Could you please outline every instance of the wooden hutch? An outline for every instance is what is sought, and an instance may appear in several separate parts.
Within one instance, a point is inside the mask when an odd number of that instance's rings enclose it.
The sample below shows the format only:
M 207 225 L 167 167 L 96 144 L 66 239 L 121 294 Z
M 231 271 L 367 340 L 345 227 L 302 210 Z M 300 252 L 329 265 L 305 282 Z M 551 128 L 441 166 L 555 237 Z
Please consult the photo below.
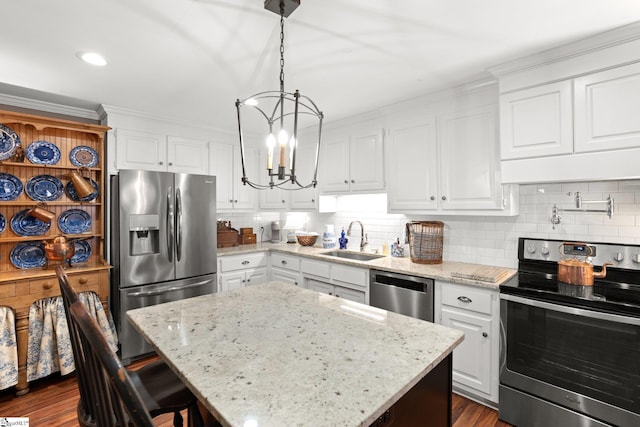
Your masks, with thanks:
M 109 127 L 0 110 L 0 123 L 10 128 L 19 136 L 22 147 L 26 153 L 29 145 L 36 141 L 46 141 L 55 145 L 60 151 L 60 159 L 54 164 L 33 164 L 27 156 L 20 162 L 13 157 L 0 162 L 0 172 L 13 175 L 20 180 L 24 188 L 20 195 L 11 200 L 0 200 L 0 212 L 6 220 L 5 228 L 0 234 L 0 305 L 9 306 L 15 311 L 19 367 L 19 381 L 15 389 L 18 395 L 28 392 L 28 384 L 26 374 L 28 331 L 28 315 L 31 304 L 39 299 L 61 295 L 52 262 L 43 267 L 27 268 L 17 268 L 11 261 L 11 253 L 21 242 L 37 242 L 50 241 L 57 236 L 62 235 L 69 239 L 82 239 L 90 244 L 90 255 L 76 264 L 66 264 L 66 270 L 72 285 L 78 292 L 93 291 L 98 294 L 106 311 L 109 292 L 109 267 L 104 258 L 105 205 L 104 138 Z M 15 215 L 40 203 L 27 196 L 26 187 L 29 179 L 41 175 L 51 175 L 61 180 L 66 189 L 60 197 L 52 201 L 46 201 L 46 209 L 56 214 L 45 234 L 35 236 L 26 236 L 15 233 L 11 225 L 11 220 Z M 69 181 L 69 174 L 78 168 L 70 159 L 71 150 L 78 146 L 91 147 L 98 155 L 97 164 L 82 171 L 83 175 L 93 180 L 98 191 L 97 197 L 90 201 L 77 201 L 67 195 L 66 185 Z M 90 230 L 76 234 L 65 234 L 59 229 L 58 220 L 68 209 L 81 209 L 91 217 Z

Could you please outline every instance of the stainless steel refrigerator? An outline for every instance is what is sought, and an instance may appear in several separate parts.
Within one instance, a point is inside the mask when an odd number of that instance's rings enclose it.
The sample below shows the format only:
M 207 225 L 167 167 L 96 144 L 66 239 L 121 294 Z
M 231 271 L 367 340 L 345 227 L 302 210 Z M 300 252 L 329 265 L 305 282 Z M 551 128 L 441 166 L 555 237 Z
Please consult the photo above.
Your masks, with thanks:
M 217 240 L 215 177 L 202 175 L 126 170 L 121 170 L 111 181 L 111 261 L 114 267 L 111 282 L 111 307 L 119 337 L 121 357 L 125 364 L 153 350 L 131 325 L 126 318 L 126 311 L 133 309 L 215 292 L 216 288 L 216 264 Z

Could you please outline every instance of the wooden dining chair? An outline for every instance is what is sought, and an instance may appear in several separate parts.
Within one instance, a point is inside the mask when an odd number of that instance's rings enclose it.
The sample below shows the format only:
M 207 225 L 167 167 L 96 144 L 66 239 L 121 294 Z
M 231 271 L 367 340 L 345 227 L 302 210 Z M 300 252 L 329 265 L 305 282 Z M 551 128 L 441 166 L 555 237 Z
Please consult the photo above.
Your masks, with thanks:
M 124 414 L 122 408 L 130 408 L 118 402 L 132 403 L 131 411 L 125 410 L 134 425 L 145 425 L 146 420 L 165 413 L 174 413 L 174 426 L 179 427 L 184 424 L 180 411 L 187 409 L 189 426 L 202 427 L 203 422 L 198 406 L 197 399 L 163 361 L 159 360 L 150 363 L 135 371 L 124 368 L 120 360 L 109 346 L 95 319 L 91 316 L 77 294 L 69 284 L 67 276 L 62 266 L 57 266 L 56 271 L 63 299 L 77 374 L 80 399 L 78 406 L 78 420 L 81 425 L 90 427 L 106 425 L 113 426 L 115 421 Z M 108 384 L 100 382 L 105 376 L 110 379 Z M 139 414 L 141 407 L 145 410 L 146 416 Z

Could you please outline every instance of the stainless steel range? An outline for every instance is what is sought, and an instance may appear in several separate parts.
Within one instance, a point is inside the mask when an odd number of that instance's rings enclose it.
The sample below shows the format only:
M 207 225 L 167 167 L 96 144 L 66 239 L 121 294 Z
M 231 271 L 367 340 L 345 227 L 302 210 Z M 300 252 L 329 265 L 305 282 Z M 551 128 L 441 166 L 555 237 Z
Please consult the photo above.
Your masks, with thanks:
M 563 241 L 520 238 L 518 252 L 519 264 L 517 277 L 500 287 L 501 340 L 499 418 L 515 426 L 640 426 L 640 245 L 576 242 L 563 245 Z M 596 279 L 592 286 L 574 285 L 558 281 L 558 262 L 570 257 L 592 262 L 597 268 L 607 262 L 612 263 L 604 278 Z

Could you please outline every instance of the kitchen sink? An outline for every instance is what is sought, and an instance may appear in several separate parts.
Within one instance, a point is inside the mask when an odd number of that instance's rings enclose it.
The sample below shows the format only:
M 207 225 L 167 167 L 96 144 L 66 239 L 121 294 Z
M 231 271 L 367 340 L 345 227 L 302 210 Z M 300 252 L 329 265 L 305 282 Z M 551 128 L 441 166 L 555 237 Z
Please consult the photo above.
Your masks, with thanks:
M 384 255 L 380 255 L 368 253 L 356 252 L 340 250 L 335 250 L 321 253 L 318 254 L 323 255 L 334 257 L 360 261 L 369 261 L 377 259 L 384 257 Z

